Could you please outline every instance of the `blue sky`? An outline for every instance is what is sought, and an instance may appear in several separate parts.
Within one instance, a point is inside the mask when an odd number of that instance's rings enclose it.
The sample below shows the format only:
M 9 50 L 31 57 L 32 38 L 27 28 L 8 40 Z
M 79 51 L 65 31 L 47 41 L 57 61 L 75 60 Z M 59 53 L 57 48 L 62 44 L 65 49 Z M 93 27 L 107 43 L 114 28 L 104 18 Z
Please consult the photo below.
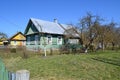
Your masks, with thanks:
M 112 18 L 115 22 L 120 23 L 120 0 L 0 0 L 0 32 L 4 32 L 5 33 L 10 37 L 15 34 L 15 33 L 19 31 L 24 32 L 25 29 L 27 25 L 29 19 L 32 18 L 36 18 L 49 21 L 53 21 L 54 18 L 57 18 L 59 23 L 63 23 L 66 24 L 70 23 L 77 24 L 79 19 L 83 16 L 85 16 L 87 11 L 88 13 L 89 11 L 93 14 L 96 14 L 106 19 L 106 22 L 108 22 L 112 20 Z

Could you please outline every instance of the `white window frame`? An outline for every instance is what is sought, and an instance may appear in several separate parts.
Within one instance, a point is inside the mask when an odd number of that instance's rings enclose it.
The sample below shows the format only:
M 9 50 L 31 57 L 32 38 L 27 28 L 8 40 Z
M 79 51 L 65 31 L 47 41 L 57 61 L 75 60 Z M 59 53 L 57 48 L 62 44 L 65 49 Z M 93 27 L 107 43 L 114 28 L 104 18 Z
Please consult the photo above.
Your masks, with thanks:
M 52 35 L 47 35 L 47 44 L 52 44 Z M 51 38 L 49 42 L 49 36 Z
M 62 40 L 62 36 L 58 36 L 57 39 L 57 44 L 62 44 Z M 61 39 L 59 39 L 60 37 Z M 60 41 L 59 42 L 59 40 L 60 40 Z

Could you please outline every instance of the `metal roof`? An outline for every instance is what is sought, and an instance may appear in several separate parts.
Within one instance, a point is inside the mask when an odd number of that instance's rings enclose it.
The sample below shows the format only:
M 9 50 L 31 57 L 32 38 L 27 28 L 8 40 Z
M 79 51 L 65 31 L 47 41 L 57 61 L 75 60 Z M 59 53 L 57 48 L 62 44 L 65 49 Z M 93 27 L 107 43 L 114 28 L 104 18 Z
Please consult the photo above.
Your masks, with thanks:
M 38 19 L 32 18 L 31 19 L 31 20 L 35 26 L 38 30 L 40 32 L 48 33 L 59 34 L 63 34 L 65 30 L 68 25 L 63 24 L 65 25 L 61 24 L 60 24 L 56 22 L 51 22 Z
M 69 28 L 70 30 L 73 26 L 65 24 L 61 24 L 56 21 L 54 22 L 47 21 L 33 18 L 29 19 L 33 22 L 32 23 L 36 28 L 39 32 L 47 33 L 54 34 L 66 35 L 65 32 L 67 31 L 68 34 L 70 34 L 75 37 L 79 37 L 79 33 L 78 35 L 75 31 L 74 33 L 69 32 Z

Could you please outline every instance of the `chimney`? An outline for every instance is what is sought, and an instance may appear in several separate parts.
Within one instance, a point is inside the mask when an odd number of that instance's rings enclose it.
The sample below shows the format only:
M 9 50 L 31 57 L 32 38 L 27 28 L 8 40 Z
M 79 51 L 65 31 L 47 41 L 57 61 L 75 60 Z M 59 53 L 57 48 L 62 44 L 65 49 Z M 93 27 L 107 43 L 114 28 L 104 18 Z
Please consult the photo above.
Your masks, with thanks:
M 57 23 L 58 23 L 57 19 L 54 19 L 54 22 Z

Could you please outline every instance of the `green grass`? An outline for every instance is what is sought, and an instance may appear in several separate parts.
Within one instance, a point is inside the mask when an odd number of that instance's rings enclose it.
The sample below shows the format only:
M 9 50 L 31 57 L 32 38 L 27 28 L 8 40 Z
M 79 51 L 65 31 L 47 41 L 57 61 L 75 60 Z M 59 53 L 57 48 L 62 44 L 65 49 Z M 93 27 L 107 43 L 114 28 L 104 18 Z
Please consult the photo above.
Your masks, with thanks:
M 110 51 L 107 51 L 103 52 L 99 52 L 87 54 L 83 54 L 71 55 L 73 54 L 65 55 L 66 54 L 60 55 L 56 55 L 44 57 L 39 55 L 33 54 L 32 55 L 28 57 L 30 58 L 24 59 L 22 57 L 22 53 L 0 53 L 0 55 L 5 63 L 6 66 L 9 71 L 13 71 L 14 72 L 18 70 L 25 69 L 29 70 L 30 72 L 30 80 L 120 80 L 120 52 Z

